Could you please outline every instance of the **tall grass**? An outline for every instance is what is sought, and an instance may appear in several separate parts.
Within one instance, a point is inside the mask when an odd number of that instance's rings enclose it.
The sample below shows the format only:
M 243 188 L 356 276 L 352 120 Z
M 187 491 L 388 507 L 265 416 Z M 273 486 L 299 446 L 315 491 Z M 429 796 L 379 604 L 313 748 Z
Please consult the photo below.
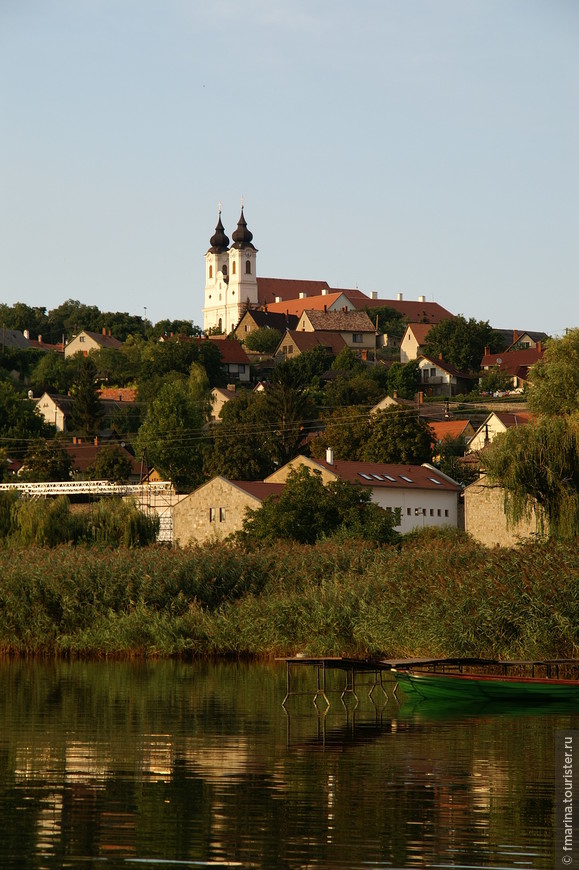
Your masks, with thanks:
M 284 546 L 247 553 L 218 544 L 186 551 L 156 547 L 137 549 L 102 547 L 35 547 L 0 551 L 0 650 L 6 653 L 127 656 L 237 655 L 264 656 L 298 653 L 368 656 L 469 655 L 510 658 L 579 657 L 579 548 L 572 543 L 535 543 L 511 550 L 486 551 L 459 533 L 418 534 L 399 547 L 373 549 L 363 542 L 344 545 L 328 542 L 312 546 Z

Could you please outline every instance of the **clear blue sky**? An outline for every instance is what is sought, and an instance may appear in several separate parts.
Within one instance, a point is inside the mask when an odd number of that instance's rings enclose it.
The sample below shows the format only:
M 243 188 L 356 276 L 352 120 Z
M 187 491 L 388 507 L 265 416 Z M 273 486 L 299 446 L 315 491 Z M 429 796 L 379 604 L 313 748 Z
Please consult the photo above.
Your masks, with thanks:
M 525 328 L 558 334 L 579 324 L 579 6 L 577 0 L 157 0 L 0 0 L 0 301 L 55 307 L 70 297 L 102 308 L 161 318 L 202 319 L 204 259 L 222 201 L 224 226 L 230 237 L 239 216 L 241 195 L 258 254 L 258 275 L 326 280 L 333 286 L 377 290 L 382 297 L 426 295 L 455 313 L 490 321 L 493 326 Z

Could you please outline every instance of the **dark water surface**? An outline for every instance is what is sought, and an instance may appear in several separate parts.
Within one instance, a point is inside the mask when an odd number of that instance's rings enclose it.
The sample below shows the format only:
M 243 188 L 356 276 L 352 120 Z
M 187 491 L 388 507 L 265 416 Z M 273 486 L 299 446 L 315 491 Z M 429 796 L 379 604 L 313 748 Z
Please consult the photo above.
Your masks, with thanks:
M 351 696 L 345 709 L 336 693 L 326 716 L 319 716 L 312 702 L 316 681 L 315 670 L 301 667 L 292 686 L 308 692 L 290 699 L 287 714 L 282 707 L 286 675 L 284 665 L 153 663 L 149 664 L 1 662 L 0 671 L 0 868 L 173 868 L 177 867 L 338 868 L 397 867 L 551 867 L 554 855 L 554 756 L 555 730 L 579 727 L 579 715 L 569 710 L 443 709 L 403 704 L 376 691 L 369 701 L 367 686 L 358 685 L 359 706 L 353 711 Z

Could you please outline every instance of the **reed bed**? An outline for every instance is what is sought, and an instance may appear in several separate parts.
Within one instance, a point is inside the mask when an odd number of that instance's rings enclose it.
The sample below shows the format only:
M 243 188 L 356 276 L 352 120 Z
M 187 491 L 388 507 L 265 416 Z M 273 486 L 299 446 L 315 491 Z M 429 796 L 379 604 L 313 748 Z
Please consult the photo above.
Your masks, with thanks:
M 399 547 L 371 548 L 364 542 L 326 542 L 313 546 L 285 545 L 249 552 L 220 545 L 182 551 L 155 546 L 135 549 L 75 546 L 0 549 L 0 651 L 5 654 L 81 656 L 203 656 L 226 655 L 262 657 L 287 654 L 379 656 L 466 655 L 511 658 L 579 657 L 579 549 L 574 542 L 531 543 L 514 549 L 485 550 L 458 532 L 426 533 L 407 538 Z

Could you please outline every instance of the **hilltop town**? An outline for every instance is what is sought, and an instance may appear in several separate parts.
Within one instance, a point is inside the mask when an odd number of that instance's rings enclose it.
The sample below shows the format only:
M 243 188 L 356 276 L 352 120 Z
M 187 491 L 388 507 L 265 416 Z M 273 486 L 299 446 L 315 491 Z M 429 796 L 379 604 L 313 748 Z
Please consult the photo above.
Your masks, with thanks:
M 343 483 L 354 487 L 358 514 L 370 504 L 380 509 L 383 523 L 399 536 L 424 528 L 459 528 L 485 545 L 510 545 L 545 528 L 545 506 L 505 513 L 505 491 L 487 471 L 489 448 L 497 436 L 535 425 L 543 408 L 529 407 L 534 372 L 544 373 L 550 347 L 560 342 L 522 322 L 508 328 L 464 317 L 421 295 L 414 299 L 330 286 L 326 281 L 260 277 L 257 251 L 243 209 L 230 241 L 220 215 L 205 256 L 203 328 L 188 320 L 151 322 L 132 314 L 105 311 L 70 300 L 51 312 L 22 304 L 0 306 L 0 471 L 5 491 L 93 496 L 106 480 L 118 494 L 135 494 L 140 509 L 160 518 L 160 539 L 184 546 L 225 539 L 247 530 L 247 518 L 267 505 L 284 504 L 283 493 L 312 477 L 329 492 Z M 314 537 L 310 521 L 308 541 L 328 532 L 331 503 Z M 359 528 L 375 528 L 369 515 Z M 315 505 L 326 498 L 318 489 Z

